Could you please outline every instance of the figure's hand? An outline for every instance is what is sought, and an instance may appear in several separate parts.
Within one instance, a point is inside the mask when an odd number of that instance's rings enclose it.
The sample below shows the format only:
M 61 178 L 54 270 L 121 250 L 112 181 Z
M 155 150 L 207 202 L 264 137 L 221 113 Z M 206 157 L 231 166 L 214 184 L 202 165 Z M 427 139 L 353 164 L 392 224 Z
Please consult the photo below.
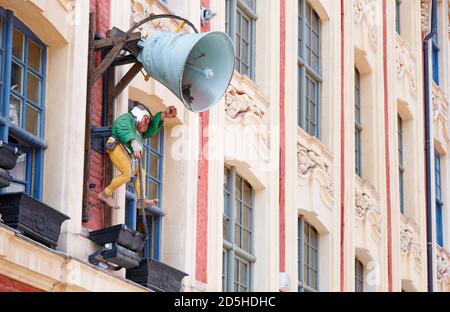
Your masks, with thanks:
M 133 151 L 134 157 L 139 160 L 143 157 L 142 156 L 143 153 L 141 145 L 139 144 L 137 140 L 133 140 L 131 143 L 131 144 Z
M 161 117 L 162 121 L 163 120 L 167 118 L 175 118 L 177 115 L 177 110 L 175 106 L 169 106 L 163 113 Z

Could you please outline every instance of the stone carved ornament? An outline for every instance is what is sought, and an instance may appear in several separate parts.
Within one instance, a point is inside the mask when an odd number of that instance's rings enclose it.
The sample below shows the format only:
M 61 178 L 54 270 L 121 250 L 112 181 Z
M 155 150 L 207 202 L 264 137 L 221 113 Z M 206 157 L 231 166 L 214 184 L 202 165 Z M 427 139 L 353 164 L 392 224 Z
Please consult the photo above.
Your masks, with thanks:
M 239 90 L 231 86 L 225 96 L 225 112 L 226 116 L 230 121 L 237 122 L 244 122 L 248 121 L 250 124 L 250 118 L 256 120 L 257 138 L 266 148 L 269 146 L 269 138 L 270 128 L 264 123 L 264 119 L 266 116 L 266 112 L 260 107 L 258 102 L 251 98 L 245 91 Z
M 253 115 L 257 117 L 262 120 L 264 118 L 265 112 L 257 105 L 255 101 L 248 96 L 244 91 L 238 90 L 232 86 L 224 97 L 226 98 L 225 109 L 226 115 L 231 119 L 235 119 L 244 118 L 249 115 Z
M 446 283 L 450 284 L 450 262 L 449 264 L 450 255 L 444 250 L 440 248 L 438 248 L 438 252 L 436 258 L 437 273 L 436 271 L 437 278 L 437 282 L 442 286 L 440 287 L 444 286 L 442 284 Z
M 427 34 L 430 32 L 431 24 L 431 0 L 421 0 L 421 27 L 422 33 Z
M 313 151 L 308 149 L 300 143 L 297 143 L 297 152 L 298 174 L 303 177 L 311 175 L 315 169 L 319 169 L 326 177 L 326 182 L 324 186 L 325 190 L 330 198 L 334 198 L 334 180 L 332 175 L 328 172 L 329 168 L 328 167 L 323 160 L 320 155 Z
M 155 14 L 151 11 L 149 5 L 146 1 L 140 0 L 132 0 L 132 8 L 131 25 L 135 25 L 142 20 Z M 142 33 L 142 38 L 146 38 L 155 34 L 162 31 L 170 31 L 167 25 L 167 21 L 163 20 L 154 20 L 139 26 L 138 31 Z
M 367 26 L 370 40 L 371 44 L 375 51 L 377 50 L 378 36 L 377 31 L 376 18 L 377 14 L 378 6 L 377 0 L 355 0 L 354 5 L 354 16 L 355 22 L 359 24 L 364 20 Z
M 422 249 L 419 244 L 415 238 L 414 232 L 409 227 L 402 224 L 400 228 L 400 236 L 401 250 L 402 254 L 407 255 L 411 254 L 414 258 L 416 270 L 420 272 L 422 268 Z
M 416 68 L 416 58 L 414 54 L 410 48 L 409 43 L 400 37 L 401 36 L 396 35 L 396 64 L 397 74 L 399 78 L 407 77 L 409 79 L 409 83 L 413 94 L 417 96 L 417 91 Z
M 355 194 L 355 212 L 356 216 L 359 220 L 364 221 L 369 220 L 372 225 L 372 235 L 375 240 L 379 243 L 381 240 L 381 217 L 379 212 L 375 206 L 375 201 L 367 191 L 361 190 L 356 189 Z
M 435 87 L 432 92 L 432 96 L 433 114 L 434 120 L 438 119 L 439 115 L 443 116 L 445 121 L 447 121 L 448 115 L 448 102 L 445 95 L 439 87 Z

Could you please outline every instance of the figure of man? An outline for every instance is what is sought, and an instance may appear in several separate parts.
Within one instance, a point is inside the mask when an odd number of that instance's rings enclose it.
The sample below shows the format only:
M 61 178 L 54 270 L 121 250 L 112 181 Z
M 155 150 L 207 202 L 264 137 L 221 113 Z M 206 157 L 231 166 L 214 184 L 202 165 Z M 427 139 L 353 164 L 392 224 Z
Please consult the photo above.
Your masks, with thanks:
M 175 106 L 170 106 L 163 112 L 159 112 L 154 117 L 144 105 L 138 104 L 129 113 L 121 115 L 114 123 L 112 129 L 112 136 L 107 140 L 106 149 L 110 159 L 114 166 L 119 170 L 121 174 L 113 178 L 110 184 L 102 192 L 98 194 L 98 198 L 112 208 L 119 209 L 115 204 L 112 194 L 118 188 L 131 180 L 132 176 L 132 169 L 135 177 L 134 185 L 138 201 L 143 198 L 145 207 L 150 207 L 158 204 L 159 199 L 151 199 L 144 198 L 144 194 L 140 194 L 140 184 L 138 176 L 138 166 L 133 166 L 133 159 L 139 160 L 143 158 L 144 146 L 143 140 L 152 137 L 163 127 L 163 123 L 166 118 L 174 118 L 178 115 Z M 145 171 L 143 168 L 141 172 L 142 178 L 143 190 L 145 190 Z

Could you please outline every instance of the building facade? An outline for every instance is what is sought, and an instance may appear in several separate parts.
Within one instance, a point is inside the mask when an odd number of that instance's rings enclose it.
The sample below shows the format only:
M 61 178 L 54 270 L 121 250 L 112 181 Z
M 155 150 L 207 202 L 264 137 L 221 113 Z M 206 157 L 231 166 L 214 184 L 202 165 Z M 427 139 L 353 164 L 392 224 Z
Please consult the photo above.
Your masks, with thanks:
M 182 280 L 182 291 L 379 291 L 427 291 L 430 272 L 433 291 L 450 291 L 450 214 L 448 208 L 450 175 L 448 101 L 450 93 L 450 0 L 437 0 L 437 31 L 431 39 L 428 53 L 423 52 L 423 41 L 432 29 L 432 0 L 165 0 L 0 0 L 1 119 L 0 130 L 1 140 L 15 145 L 23 152 L 11 174 L 14 182 L 1 193 L 24 192 L 70 217 L 63 225 L 56 250 L 50 249 L 0 223 L 0 291 L 150 291 L 126 278 L 125 269 L 114 272 L 89 263 L 87 258 L 100 247 L 88 239 L 89 232 L 122 223 L 141 231 L 133 188 L 124 186 L 114 194 L 119 210 L 108 209 L 96 198 L 115 173 L 105 155 L 102 139 L 95 135 L 137 103 L 144 104 L 154 114 L 174 104 L 179 112 L 176 119 L 164 122 L 164 129 L 146 142 L 145 164 L 148 197 L 160 199 L 160 211 L 147 217 L 151 240 L 145 251 L 153 258 L 189 275 Z M 95 38 L 105 38 L 113 27 L 126 31 L 147 16 L 166 13 L 178 15 L 190 20 L 200 31 L 225 31 L 236 45 L 235 72 L 225 97 L 209 112 L 196 114 L 186 110 L 180 100 L 160 83 L 139 73 L 115 100 L 110 97 L 111 84 L 120 81 L 132 65 L 115 66 L 88 88 L 88 74 L 103 61 L 98 52 L 89 65 L 90 27 L 95 30 Z M 189 27 L 169 18 L 145 23 L 137 29 L 144 39 L 160 31 L 193 32 Z M 427 143 L 433 156 L 430 167 L 432 262 L 427 261 L 427 170 L 424 150 Z M 209 8 L 217 15 L 208 23 L 201 23 L 201 7 Z M 429 56 L 430 74 L 425 77 L 424 56 Z M 424 132 L 428 123 L 432 140 L 426 143 Z M 425 106 L 428 101 L 432 113 L 426 123 Z M 432 88 L 428 98 L 424 95 L 425 83 Z

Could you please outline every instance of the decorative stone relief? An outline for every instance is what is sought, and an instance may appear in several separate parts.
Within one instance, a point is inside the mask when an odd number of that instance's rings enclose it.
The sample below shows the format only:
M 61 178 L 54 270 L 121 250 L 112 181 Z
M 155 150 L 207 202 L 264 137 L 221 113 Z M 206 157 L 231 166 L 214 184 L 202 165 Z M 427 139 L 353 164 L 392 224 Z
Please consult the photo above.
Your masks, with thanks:
M 396 69 L 398 78 L 401 79 L 405 78 L 409 80 L 409 84 L 412 92 L 414 96 L 417 96 L 416 65 L 417 61 L 416 57 L 411 48 L 408 42 L 396 34 Z
M 135 25 L 142 20 L 155 14 L 151 9 L 149 3 L 144 0 L 132 0 L 132 5 L 131 26 Z M 171 31 L 167 23 L 168 20 L 164 20 L 160 19 L 161 20 L 154 20 L 150 22 L 144 24 L 139 27 L 138 30 L 142 34 L 142 38 L 146 38 L 155 34 L 162 31 Z
M 436 263 L 437 265 L 437 284 L 441 291 L 449 291 L 450 289 L 450 254 L 444 249 L 438 246 L 437 247 Z
M 228 118 L 233 119 L 247 118 L 249 115 L 253 115 L 262 120 L 264 117 L 265 113 L 261 107 L 243 91 L 238 90 L 234 88 L 230 88 L 225 97 L 226 101 L 225 107 L 225 111 Z
M 372 46 L 375 51 L 377 50 L 378 37 L 376 21 L 378 6 L 377 0 L 354 0 L 354 18 L 355 22 L 359 24 L 364 20 L 366 24 L 368 29 L 368 33 Z
M 317 171 L 320 175 L 321 179 L 319 179 L 323 188 L 330 199 L 334 199 L 334 181 L 333 177 L 330 173 L 330 168 L 325 162 L 320 155 L 313 151 L 308 149 L 299 142 L 297 144 L 297 166 L 298 164 L 297 172 L 300 177 L 308 177 L 312 174 L 313 176 Z
M 381 243 L 381 217 L 380 213 L 376 207 L 376 202 L 373 198 L 368 191 L 362 190 L 357 188 L 355 192 L 355 212 L 357 219 L 363 222 L 369 221 L 372 226 L 372 237 L 377 243 Z
M 431 24 L 431 0 L 421 0 L 421 25 L 422 33 L 426 34 L 430 32 Z
M 449 104 L 446 96 L 442 90 L 438 87 L 434 86 L 432 93 L 432 98 L 433 114 L 434 120 L 437 120 L 441 115 L 443 118 L 443 120 L 445 124 L 446 124 L 448 117 L 448 108 Z
M 372 198 L 367 194 L 361 191 L 357 191 L 356 193 L 355 200 L 355 208 L 356 216 L 360 219 L 364 219 L 366 218 L 368 213 L 371 208 L 372 204 Z
M 418 236 L 413 229 L 409 226 L 405 224 L 401 224 L 400 229 L 400 241 L 401 251 L 404 256 L 412 255 L 414 259 L 415 267 L 416 271 L 421 272 L 422 270 L 422 249 L 416 237 Z
M 270 144 L 270 128 L 267 122 L 266 123 L 268 117 L 267 110 L 262 103 L 252 98 L 245 92 L 232 87 L 231 86 L 225 96 L 225 115 L 229 122 L 236 123 L 240 123 L 254 128 L 256 133 L 257 143 L 261 143 L 267 153 Z

